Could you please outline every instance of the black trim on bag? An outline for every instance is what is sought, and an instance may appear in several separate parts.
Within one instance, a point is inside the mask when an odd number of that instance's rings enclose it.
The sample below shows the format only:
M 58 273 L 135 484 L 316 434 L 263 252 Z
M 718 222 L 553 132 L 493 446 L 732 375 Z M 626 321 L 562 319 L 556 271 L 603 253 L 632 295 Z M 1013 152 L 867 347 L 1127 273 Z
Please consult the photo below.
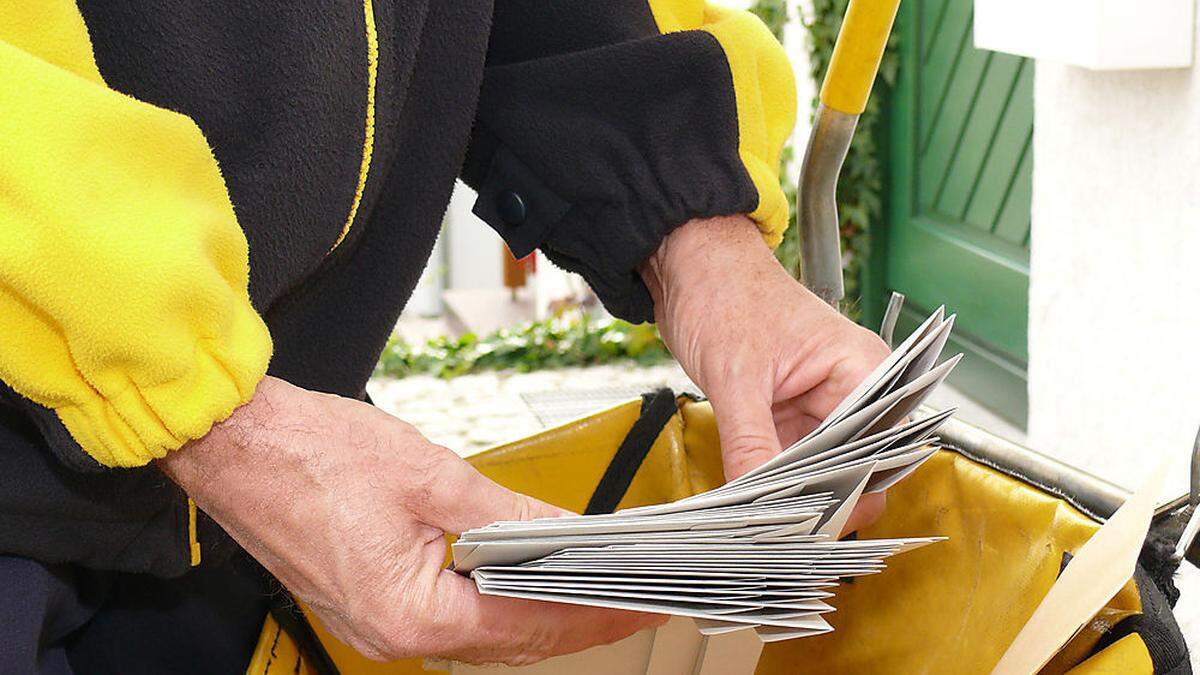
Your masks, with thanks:
M 278 590 L 269 597 L 269 612 L 281 629 L 289 635 L 312 670 L 319 675 L 340 675 L 340 671 L 323 645 L 292 595 L 280 584 Z
M 589 515 L 613 512 L 629 488 L 638 470 L 655 442 L 670 419 L 678 410 L 675 396 L 671 388 L 662 388 L 642 396 L 641 413 L 615 453 L 599 482 L 584 512 Z
M 1128 635 L 1136 635 L 1142 642 L 1150 656 L 1155 675 L 1192 675 L 1187 645 L 1166 597 L 1147 573 L 1141 563 L 1137 565 L 1134 577 L 1142 607 L 1141 612 L 1124 618 L 1103 634 L 1091 652 L 1093 656 Z

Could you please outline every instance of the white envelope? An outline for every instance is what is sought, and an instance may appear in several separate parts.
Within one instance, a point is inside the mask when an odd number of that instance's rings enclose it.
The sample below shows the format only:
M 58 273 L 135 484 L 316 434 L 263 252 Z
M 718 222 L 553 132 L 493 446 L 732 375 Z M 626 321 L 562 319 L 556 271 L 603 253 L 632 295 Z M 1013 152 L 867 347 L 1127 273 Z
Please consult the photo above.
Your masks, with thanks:
M 668 504 L 629 509 L 610 514 L 496 523 L 464 533 L 452 547 L 455 571 L 471 575 L 480 593 L 687 616 L 697 619 L 702 631 L 714 635 L 753 627 L 765 642 L 817 634 L 832 629 L 819 615 L 833 609 L 826 601 L 839 579 L 884 571 L 887 557 L 941 540 L 937 537 L 844 541 L 835 540 L 863 494 L 883 490 L 912 473 L 936 452 L 935 433 L 952 411 L 909 422 L 904 421 L 953 368 L 958 356 L 935 366 L 954 321 L 939 309 L 804 439 L 742 477 L 716 489 Z
M 912 333 L 843 400 L 817 429 L 820 430 L 825 423 L 839 420 L 847 410 L 853 407 L 862 400 L 875 394 L 880 388 L 888 383 L 890 373 L 894 375 L 898 367 L 902 367 L 901 362 L 912 357 L 916 344 L 943 323 L 944 306 L 939 308 Z

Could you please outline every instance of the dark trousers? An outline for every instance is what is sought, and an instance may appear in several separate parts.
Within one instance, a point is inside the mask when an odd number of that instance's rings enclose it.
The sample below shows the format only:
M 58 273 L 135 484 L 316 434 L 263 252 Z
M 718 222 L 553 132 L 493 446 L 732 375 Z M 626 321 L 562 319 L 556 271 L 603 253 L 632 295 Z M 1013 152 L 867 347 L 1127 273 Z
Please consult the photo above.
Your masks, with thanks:
M 135 674 L 144 673 L 244 673 L 262 626 L 273 581 L 247 554 L 240 553 L 221 565 L 201 565 L 178 579 L 162 579 L 146 575 L 94 571 L 70 565 L 48 565 L 24 558 L 0 555 L 0 673 L 53 675 L 107 673 Z

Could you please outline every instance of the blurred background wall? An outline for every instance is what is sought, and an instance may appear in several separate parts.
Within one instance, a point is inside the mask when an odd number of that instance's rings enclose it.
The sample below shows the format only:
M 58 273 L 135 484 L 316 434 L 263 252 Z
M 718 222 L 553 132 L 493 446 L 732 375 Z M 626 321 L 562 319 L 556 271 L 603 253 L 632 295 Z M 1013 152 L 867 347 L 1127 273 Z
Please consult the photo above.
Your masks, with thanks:
M 1052 448 L 1059 457 L 1124 484 L 1131 485 L 1161 456 L 1171 457 L 1173 494 L 1185 491 L 1187 453 L 1200 425 L 1200 81 L 1193 68 L 1104 72 L 1039 59 L 1036 68 L 1029 341 L 1029 438 L 1033 447 Z

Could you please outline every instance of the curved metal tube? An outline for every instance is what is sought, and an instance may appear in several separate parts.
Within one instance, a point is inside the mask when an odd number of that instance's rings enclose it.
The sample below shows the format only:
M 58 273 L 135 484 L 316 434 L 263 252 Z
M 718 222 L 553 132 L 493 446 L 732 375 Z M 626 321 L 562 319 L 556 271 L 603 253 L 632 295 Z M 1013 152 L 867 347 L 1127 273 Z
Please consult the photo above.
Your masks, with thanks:
M 837 180 L 852 139 L 858 116 L 839 112 L 822 104 L 818 106 L 803 162 L 798 189 L 798 222 L 801 250 L 801 278 L 804 284 L 819 297 L 836 309 L 844 295 L 840 245 L 840 230 L 836 202 Z

